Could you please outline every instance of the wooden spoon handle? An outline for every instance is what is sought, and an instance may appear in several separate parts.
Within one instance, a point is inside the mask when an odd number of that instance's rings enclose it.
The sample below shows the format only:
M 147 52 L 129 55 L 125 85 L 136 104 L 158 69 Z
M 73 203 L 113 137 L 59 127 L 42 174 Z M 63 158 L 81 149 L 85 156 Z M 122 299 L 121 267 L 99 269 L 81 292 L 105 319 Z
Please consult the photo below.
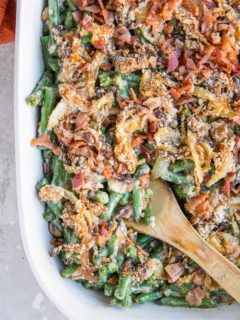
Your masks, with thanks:
M 207 272 L 212 278 L 234 298 L 240 304 L 240 270 L 232 263 L 221 254 L 203 239 L 191 226 L 187 234 L 183 234 L 179 242 L 174 240 L 171 244 L 183 252 L 188 256 Z
M 176 237 L 170 237 L 164 233 L 164 231 L 157 228 L 150 228 L 143 224 L 137 224 L 133 222 L 126 222 L 128 226 L 130 226 L 140 232 L 147 234 L 164 241 L 175 247 L 187 255 L 201 267 L 223 288 L 240 304 L 240 270 L 232 263 L 205 241 L 196 231 L 191 225 L 186 218 L 177 220 L 177 230 L 183 230 L 182 234 L 176 233 Z

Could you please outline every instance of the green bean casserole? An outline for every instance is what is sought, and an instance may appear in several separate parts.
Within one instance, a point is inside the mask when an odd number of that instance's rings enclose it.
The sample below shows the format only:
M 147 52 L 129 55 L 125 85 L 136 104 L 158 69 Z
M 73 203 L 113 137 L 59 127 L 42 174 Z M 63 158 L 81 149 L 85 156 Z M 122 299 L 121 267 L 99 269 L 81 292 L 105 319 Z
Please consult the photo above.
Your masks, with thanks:
M 129 307 L 134 303 L 143 303 L 154 301 L 160 305 L 208 308 L 214 307 L 219 303 L 232 303 L 233 299 L 193 261 L 179 251 L 165 243 L 137 232 L 125 225 L 124 220 L 144 221 L 150 225 L 155 225 L 151 208 L 152 192 L 149 188 L 150 177 L 163 179 L 168 182 L 185 214 L 198 233 L 230 261 L 240 267 L 240 196 L 240 54 L 240 1 L 234 0 L 48 0 L 42 14 L 43 30 L 41 45 L 45 70 L 35 89 L 27 99 L 28 104 L 39 107 L 38 136 L 30 143 L 41 150 L 43 162 L 43 177 L 36 187 L 39 199 L 45 203 L 43 217 L 48 223 L 51 235 L 52 255 L 58 256 L 62 263 L 61 277 L 72 279 L 87 288 L 103 291 L 105 295 L 110 297 L 110 304 Z

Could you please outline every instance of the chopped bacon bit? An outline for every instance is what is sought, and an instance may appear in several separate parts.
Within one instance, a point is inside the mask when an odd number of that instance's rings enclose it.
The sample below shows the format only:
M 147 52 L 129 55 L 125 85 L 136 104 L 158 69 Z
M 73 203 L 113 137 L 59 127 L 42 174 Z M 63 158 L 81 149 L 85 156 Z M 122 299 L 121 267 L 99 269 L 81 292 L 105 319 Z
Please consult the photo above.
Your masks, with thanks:
M 222 188 L 223 192 L 228 196 L 230 196 L 231 187 L 231 183 L 235 180 L 236 174 L 235 172 L 230 172 L 232 173 L 228 173 L 224 180 Z
M 180 263 L 176 263 L 174 264 L 170 264 L 165 267 L 165 270 L 167 274 L 167 278 L 169 283 L 172 283 L 179 279 L 184 272 L 184 268 L 182 264 Z
M 171 88 L 170 91 L 174 98 L 174 99 L 178 100 L 180 97 L 191 89 L 193 88 L 193 84 L 191 80 L 189 79 L 185 81 L 184 86 L 175 88 Z
M 105 41 L 102 39 L 100 39 L 96 41 L 95 40 L 93 44 L 95 48 L 99 49 L 103 51 L 104 51 L 105 47 Z
M 170 54 L 168 58 L 167 70 L 168 72 L 172 72 L 176 70 L 179 65 L 179 60 L 180 52 L 177 50 L 173 50 Z
M 74 23 L 79 23 L 81 18 L 81 14 L 80 10 L 77 10 L 73 12 L 72 14 L 73 20 L 76 22 Z
M 201 289 L 200 287 L 195 287 L 197 288 L 194 288 L 189 291 L 188 292 L 185 298 L 185 301 L 189 304 L 193 306 L 197 306 L 201 305 L 203 299 L 206 295 L 206 292 Z
M 76 130 L 80 130 L 86 128 L 88 124 L 89 120 L 88 115 L 85 113 L 79 112 L 76 118 Z
M 146 146 L 142 144 L 140 145 L 140 149 L 144 156 L 147 160 L 150 160 L 151 156 L 152 150 L 151 150 Z
M 31 140 L 31 146 L 34 147 L 38 146 L 47 148 L 51 150 L 52 150 L 53 153 L 57 155 L 61 155 L 61 148 L 58 146 L 53 145 L 48 134 L 44 134 L 36 138 L 35 138 Z
M 74 190 L 76 190 L 83 186 L 85 183 L 84 175 L 83 172 L 81 172 L 75 176 L 72 181 L 72 186 Z
M 88 6 L 84 8 L 84 10 L 94 13 L 95 13 L 95 14 L 100 12 L 100 10 L 98 6 L 94 5 L 90 6 Z
M 98 237 L 97 241 L 99 246 L 101 247 L 105 246 L 107 241 L 111 238 L 113 231 L 116 230 L 117 226 L 117 223 L 115 222 L 112 227 L 111 226 L 108 230 L 104 228 L 106 230 L 102 231 L 105 233 L 103 234 L 102 234 Z
M 133 38 L 130 33 L 126 26 L 122 25 L 118 26 L 116 30 L 117 34 L 117 38 L 118 42 L 119 45 L 123 45 L 124 43 L 129 44 L 132 42 L 132 38 Z
M 240 125 L 240 116 L 235 116 L 233 119 L 233 120 L 236 124 Z
M 91 28 L 92 24 L 92 18 L 88 15 L 85 14 L 83 17 L 82 21 L 82 25 L 84 29 L 89 30 Z
M 108 23 L 109 21 L 109 13 L 104 6 L 102 0 L 98 0 L 100 7 L 101 8 L 105 23 Z

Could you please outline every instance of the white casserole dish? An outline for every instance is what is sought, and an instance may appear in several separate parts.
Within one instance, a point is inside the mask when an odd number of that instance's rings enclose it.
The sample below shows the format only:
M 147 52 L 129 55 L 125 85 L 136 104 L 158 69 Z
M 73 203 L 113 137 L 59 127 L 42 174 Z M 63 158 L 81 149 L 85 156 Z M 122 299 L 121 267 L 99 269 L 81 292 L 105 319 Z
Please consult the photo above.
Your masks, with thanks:
M 25 250 L 34 275 L 44 291 L 57 306 L 68 318 L 73 320 L 86 319 L 109 320 L 132 319 L 144 320 L 148 319 L 181 320 L 197 320 L 204 319 L 219 320 L 224 319 L 239 320 L 240 307 L 236 304 L 229 306 L 221 306 L 216 309 L 192 309 L 161 307 L 155 304 L 137 305 L 130 309 L 110 308 L 102 294 L 90 291 L 69 280 L 62 279 L 59 273 L 59 265 L 57 260 L 49 257 L 49 236 L 46 222 L 42 218 L 43 207 L 38 200 L 35 191 L 35 185 L 42 175 L 40 151 L 30 147 L 30 139 L 36 135 L 37 119 L 37 110 L 26 105 L 25 98 L 32 90 L 40 76 L 42 71 L 42 64 L 39 41 L 42 30 L 40 16 L 45 0 L 36 1 L 18 0 L 17 27 L 16 57 L 15 68 L 15 131 L 18 203 L 19 218 Z

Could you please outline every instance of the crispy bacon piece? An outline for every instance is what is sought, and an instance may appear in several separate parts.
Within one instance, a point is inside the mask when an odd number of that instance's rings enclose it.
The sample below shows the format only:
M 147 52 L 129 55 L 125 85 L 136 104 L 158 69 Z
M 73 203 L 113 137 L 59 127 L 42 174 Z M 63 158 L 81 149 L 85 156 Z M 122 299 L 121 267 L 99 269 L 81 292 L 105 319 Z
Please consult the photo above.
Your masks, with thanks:
M 76 118 L 76 130 L 80 130 L 86 128 L 88 124 L 89 120 L 89 118 L 87 114 L 85 113 L 79 112 Z
M 103 2 L 102 0 L 98 0 L 98 2 L 100 6 L 102 13 L 105 23 L 108 23 L 109 21 L 109 13 L 104 6 Z
M 130 33 L 126 26 L 122 25 L 118 26 L 116 30 L 117 34 L 117 40 L 119 45 L 123 45 L 124 43 L 129 44 L 131 43 L 133 38 Z
M 182 264 L 180 263 L 173 263 L 175 264 L 170 264 L 165 267 L 165 270 L 167 274 L 167 278 L 169 283 L 172 283 L 179 279 L 184 272 L 184 268 Z
M 193 306 L 197 306 L 201 305 L 203 299 L 206 295 L 206 292 L 199 287 L 197 287 L 192 289 L 186 294 L 185 301 L 189 304 Z
M 173 49 L 168 58 L 167 66 L 167 70 L 168 72 L 172 72 L 176 70 L 179 65 L 179 59 L 181 52 L 179 50 L 175 49 Z
M 74 190 L 76 190 L 80 188 L 80 187 L 84 185 L 85 181 L 84 176 L 85 175 L 81 172 L 75 176 L 72 181 L 72 186 Z
M 90 16 L 85 14 L 82 20 L 82 25 L 84 29 L 89 30 L 91 28 L 92 24 L 92 20 Z

